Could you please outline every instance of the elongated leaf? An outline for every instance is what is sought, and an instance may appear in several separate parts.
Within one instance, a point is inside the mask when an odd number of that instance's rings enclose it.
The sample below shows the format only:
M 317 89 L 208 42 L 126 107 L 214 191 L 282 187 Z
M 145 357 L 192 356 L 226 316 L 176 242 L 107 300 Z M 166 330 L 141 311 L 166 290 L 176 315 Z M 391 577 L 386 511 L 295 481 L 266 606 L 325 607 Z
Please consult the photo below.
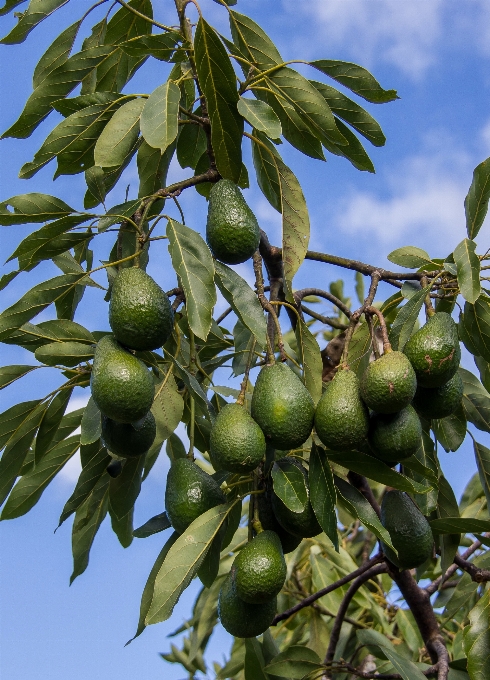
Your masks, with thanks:
M 310 501 L 317 519 L 324 532 L 332 542 L 337 552 L 339 548 L 336 511 L 335 513 L 336 495 L 333 474 L 323 448 L 313 445 L 310 456 L 309 465 L 309 481 Z
M 171 357 L 172 362 L 174 363 L 182 380 L 192 395 L 196 400 L 196 405 L 200 408 L 202 413 L 207 413 L 212 423 L 216 416 L 215 410 L 196 378 L 183 367 L 178 361 Z
M 16 404 L 0 414 L 0 450 L 4 448 L 9 441 L 23 422 L 40 403 L 40 400 L 33 400 Z
M 360 643 L 369 647 L 377 647 L 385 657 L 387 657 L 395 669 L 396 672 L 400 674 L 403 680 L 422 680 L 426 677 L 423 674 L 413 662 L 397 653 L 392 643 L 383 635 L 378 631 L 366 629 L 356 631 L 357 638 Z
M 201 16 L 196 31 L 194 44 L 197 70 L 200 84 L 205 95 L 211 126 L 211 139 L 216 158 L 217 168 L 222 177 L 238 183 L 240 178 L 242 163 L 241 147 L 243 128 L 243 119 L 239 114 L 236 107 L 239 98 L 237 91 L 235 74 L 226 51 L 222 43 L 211 26 Z
M 72 367 L 89 360 L 94 356 L 94 347 L 83 343 L 71 342 L 56 342 L 44 345 L 35 351 L 35 356 L 37 360 L 51 366 L 60 365 Z
M 447 517 L 436 519 L 430 521 L 431 528 L 435 533 L 442 534 L 454 534 L 455 532 L 464 533 L 473 533 L 488 532 L 490 529 L 490 520 L 483 520 L 456 516 L 458 517 Z
M 375 168 L 369 156 L 357 136 L 339 119 L 335 116 L 335 123 L 337 128 L 345 140 L 344 145 L 338 145 L 326 140 L 323 143 L 326 149 L 335 155 L 343 157 L 349 160 L 356 169 L 373 173 L 375 172 Z
M 416 293 L 408 300 L 398 313 L 393 324 L 389 335 L 391 344 L 394 350 L 402 351 L 406 343 L 410 337 L 427 295 L 430 291 L 430 286 L 427 286 Z
M 476 349 L 478 354 L 490 363 L 490 299 L 482 294 L 473 305 L 467 302 L 465 303 L 463 319 L 463 324 L 472 344 Z
M 295 334 L 297 339 L 300 361 L 303 367 L 303 376 L 305 384 L 315 404 L 320 400 L 322 393 L 322 372 L 323 368 L 320 350 L 317 340 L 303 320 L 299 319 L 296 325 Z
M 281 460 L 274 463 L 272 470 L 272 476 L 274 488 L 274 492 L 281 500 L 287 508 L 294 512 L 299 513 L 303 511 L 308 499 L 308 494 L 303 473 L 296 465 L 285 460 Z
M 37 503 L 45 489 L 52 480 L 79 448 L 80 440 L 78 435 L 62 441 L 49 451 L 34 468 L 20 479 L 11 492 L 2 512 L 1 519 L 13 519 L 24 515 Z
M 27 1 L 25 0 L 5 0 L 4 4 L 0 9 L 0 16 L 3 16 L 7 14 L 17 7 L 19 5 Z
M 60 7 L 65 4 L 69 0 L 31 0 L 27 9 L 21 16 L 16 26 L 11 30 L 9 34 L 0 41 L 3 44 L 17 44 L 22 43 L 33 29 Z
M 439 487 L 437 503 L 437 512 L 438 518 L 443 520 L 449 517 L 459 517 L 459 508 L 452 487 L 442 475 L 439 480 Z M 443 574 L 448 568 L 452 563 L 460 542 L 460 532 L 450 534 L 444 534 L 441 539 L 441 568 Z
M 177 137 L 179 105 L 181 95 L 179 87 L 169 79 L 168 81 L 154 90 L 145 104 L 141 117 L 141 132 L 146 141 L 151 147 L 158 148 L 163 153 Z
M 348 469 L 358 473 L 378 482 L 409 493 L 427 493 L 427 487 L 409 479 L 373 457 L 361 452 L 338 452 L 328 451 L 327 454 L 329 459 Z
M 242 322 L 252 333 L 261 347 L 265 345 L 267 325 L 263 310 L 256 295 L 244 279 L 243 279 L 231 268 L 217 261 L 215 263 L 215 274 L 216 282 L 221 292 L 234 311 Z
M 468 237 L 473 240 L 478 234 L 487 213 L 490 196 L 490 158 L 488 158 L 475 168 L 473 175 L 473 180 L 465 200 L 466 225 Z
M 78 509 L 75 516 L 72 533 L 72 549 L 74 565 L 73 571 L 70 580 L 70 584 L 81 574 L 85 571 L 88 565 L 90 551 L 96 534 L 107 513 L 109 476 L 107 475 L 100 478 L 98 482 L 90 494 L 84 502 Z
M 273 157 L 279 155 L 274 145 L 259 131 L 254 129 L 253 134 L 254 138 L 260 140 L 261 144 L 252 140 L 252 149 L 253 161 L 258 183 L 262 192 L 272 206 L 279 212 L 281 212 L 281 192 L 276 165 Z
M 165 530 L 172 527 L 165 511 L 151 518 L 141 526 L 133 531 L 133 536 L 137 538 L 145 538 Z
M 186 297 L 186 306 L 189 324 L 193 332 L 202 340 L 206 340 L 211 327 L 212 311 L 216 301 L 216 292 L 214 282 L 214 266 L 211 254 L 207 245 L 198 233 L 174 220 L 170 219 L 167 228 L 167 236 L 169 240 L 169 251 L 174 269 L 181 281 Z
M 245 652 L 244 675 L 244 680 L 268 680 L 268 676 L 264 672 L 265 663 L 261 645 L 256 638 L 247 638 L 245 641 Z
M 99 481 L 102 477 L 106 476 L 106 468 L 112 459 L 108 454 L 100 439 L 90 444 L 80 446 L 80 453 L 82 469 L 74 491 L 66 503 L 61 514 L 59 522 L 59 526 L 73 513 L 82 505 L 92 492 Z
M 281 136 L 282 132 L 281 122 L 272 108 L 265 102 L 257 100 L 240 97 L 237 107 L 238 111 L 247 121 L 254 128 L 264 133 L 272 139 L 277 139 Z
M 364 68 L 352 63 L 335 60 L 317 60 L 309 63 L 310 65 L 332 78 L 366 100 L 375 103 L 384 103 L 399 99 L 395 90 L 384 90 L 373 76 Z
M 473 440 L 473 445 L 480 481 L 486 497 L 488 506 L 490 507 L 490 449 L 479 443 L 475 440 Z
M 151 409 L 156 421 L 157 429 L 156 439 L 160 442 L 160 447 L 167 440 L 177 427 L 182 417 L 184 406 L 184 402 L 182 397 L 179 393 L 173 376 L 165 377 L 162 382 L 156 384 L 154 401 Z
M 463 381 L 463 406 L 467 419 L 480 430 L 490 432 L 490 395 L 477 378 L 471 373 L 465 369 L 460 368 L 459 373 Z
M 488 625 L 490 613 L 490 592 L 488 588 L 484 594 L 469 614 L 470 625 L 464 630 L 464 647 L 465 653 L 468 659 L 468 670 L 471 680 L 485 680 L 489 677 L 490 671 L 490 629 Z
M 265 668 L 267 675 L 286 677 L 292 680 L 296 679 L 300 680 L 314 671 L 320 670 L 322 665 L 319 657 L 316 652 L 304 646 L 293 645 L 272 659 L 272 660 Z
M 56 38 L 43 55 L 36 66 L 33 76 L 33 87 L 36 88 L 58 67 L 65 63 L 70 53 L 82 21 L 77 21 L 66 29 Z
M 466 435 L 467 421 L 462 407 L 459 407 L 456 412 L 445 418 L 432 421 L 432 427 L 437 439 L 446 451 L 455 451 L 460 447 L 464 440 Z
M 464 573 L 445 607 L 443 614 L 443 620 L 447 622 L 449 620 L 456 614 L 462 610 L 472 601 L 472 597 L 478 588 L 478 584 L 472 581 L 471 577 L 468 573 Z
M 53 440 L 60 425 L 73 392 L 73 388 L 60 390 L 51 401 L 44 415 L 39 429 L 37 434 L 35 446 L 35 460 L 36 464 L 43 458 L 44 454 L 48 451 Z
M 207 144 L 204 129 L 199 125 L 194 125 L 188 124 L 183 126 L 180 132 L 177 143 L 177 158 L 182 168 L 187 168 L 196 169 L 198 162 L 205 152 Z M 197 115 L 201 115 L 200 106 L 197 111 Z
M 98 441 L 101 435 L 101 414 L 94 400 L 91 396 L 84 411 L 81 423 L 81 445 L 88 445 Z
M 66 216 L 73 212 L 73 209 L 60 199 L 49 195 L 37 193 L 31 193 L 14 196 L 0 204 L 0 226 L 6 226 L 33 223 L 41 223 L 49 220 L 58 219 Z M 13 212 L 8 210 L 9 205 L 15 210 Z
M 118 166 L 122 164 L 130 151 L 134 146 L 139 134 L 141 113 L 145 104 L 145 100 L 141 98 L 136 98 L 126 103 L 117 110 L 103 129 L 96 142 L 94 149 L 94 161 L 97 166 L 103 167 L 109 167 Z
M 143 140 L 138 150 L 137 160 L 138 172 L 140 180 L 138 195 L 140 197 L 145 197 L 153 194 L 165 185 L 169 166 L 175 151 L 175 146 L 173 143 L 162 155 L 159 149 L 155 149 L 151 147 Z
M 95 339 L 89 331 L 79 324 L 69 320 L 61 320 L 60 319 L 43 322 L 37 325 L 26 323 L 19 329 L 12 334 L 8 339 L 3 341 L 7 344 L 16 344 L 21 346 L 30 351 L 34 351 L 43 344 L 47 344 L 54 341 L 63 342 L 72 340 L 89 344 L 95 343 Z
M 146 625 L 161 622 L 169 618 L 177 601 L 198 570 L 220 528 L 233 507 L 233 503 L 213 507 L 198 518 L 192 523 L 184 534 L 180 536 L 170 550 L 155 579 L 152 601 L 145 618 Z
M 109 489 L 109 500 L 112 512 L 120 519 L 124 518 L 133 508 L 141 488 L 141 478 L 144 461 L 144 456 L 129 458 L 125 461 L 121 474 L 110 480 Z
M 140 36 L 121 44 L 120 47 L 125 53 L 134 58 L 142 58 L 149 55 L 161 61 L 173 61 L 176 57 L 176 52 L 183 36 L 176 32 L 170 31 L 166 33 Z
M 334 474 L 335 485 L 338 492 L 337 497 L 351 515 L 358 518 L 361 523 L 387 545 L 391 548 L 396 551 L 392 545 L 390 535 L 382 525 L 375 511 L 366 499 L 357 489 L 347 482 Z
M 389 261 L 406 268 L 411 268 L 418 269 L 425 266 L 433 264 L 427 252 L 419 248 L 412 246 L 404 246 L 406 247 L 399 248 L 391 252 L 387 257 Z
M 12 365 L 10 366 L 5 366 L 0 368 L 0 390 L 3 389 L 24 376 L 37 368 L 37 366 L 21 365 Z
M 259 25 L 247 16 L 234 11 L 229 12 L 231 33 L 235 44 L 243 54 L 247 56 L 253 64 L 257 65 L 260 70 L 265 70 L 284 62 L 275 45 Z
M 474 304 L 481 294 L 480 275 L 480 261 L 476 253 L 476 246 L 475 242 L 466 238 L 454 249 L 454 262 L 456 262 L 458 283 L 461 293 L 468 302 Z

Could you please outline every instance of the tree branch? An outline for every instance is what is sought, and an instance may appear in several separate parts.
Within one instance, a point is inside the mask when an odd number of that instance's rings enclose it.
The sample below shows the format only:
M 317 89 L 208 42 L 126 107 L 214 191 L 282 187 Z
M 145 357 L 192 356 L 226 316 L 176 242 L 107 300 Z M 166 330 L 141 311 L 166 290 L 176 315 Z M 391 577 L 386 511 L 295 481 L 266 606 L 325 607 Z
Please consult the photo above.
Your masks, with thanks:
M 443 583 L 448 579 L 456 572 L 458 568 L 457 564 L 453 563 L 447 570 L 445 574 L 440 576 L 427 586 L 425 589 L 428 594 L 431 595 L 437 591 L 441 583 Z M 482 543 L 478 540 L 476 540 L 460 557 L 465 560 L 473 554 L 477 550 L 482 547 Z
M 482 583 L 490 581 L 490 570 L 485 569 L 481 569 L 469 561 L 465 560 L 457 553 L 454 559 L 454 563 L 460 568 L 469 574 L 474 582 L 478 583 Z
M 294 293 L 294 297 L 297 304 L 301 303 L 304 298 L 308 296 L 315 296 L 323 298 L 329 301 L 333 304 L 350 319 L 352 313 L 346 305 L 334 295 L 324 290 L 317 288 L 306 288 L 297 291 Z

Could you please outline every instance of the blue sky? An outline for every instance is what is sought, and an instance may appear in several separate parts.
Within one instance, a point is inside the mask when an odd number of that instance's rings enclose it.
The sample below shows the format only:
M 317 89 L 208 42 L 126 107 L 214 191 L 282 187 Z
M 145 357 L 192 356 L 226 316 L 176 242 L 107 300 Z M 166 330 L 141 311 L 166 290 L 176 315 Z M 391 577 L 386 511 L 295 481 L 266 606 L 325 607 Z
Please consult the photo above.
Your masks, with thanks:
M 398 89 L 401 100 L 383 106 L 366 106 L 381 123 L 388 140 L 384 149 L 369 148 L 378 174 L 359 173 L 346 161 L 329 155 L 327 164 L 307 159 L 285 144 L 280 151 L 301 181 L 308 203 L 312 226 L 311 248 L 386 266 L 389 251 L 408 244 L 422 247 L 435 257 L 447 256 L 465 235 L 463 202 L 475 166 L 490 155 L 490 4 L 485 0 L 364 0 L 239 0 L 237 9 L 258 21 L 276 42 L 284 58 L 333 58 L 356 62 L 370 68 L 384 87 Z M 0 524 L 0 585 L 2 592 L 0 619 L 0 673 L 11 680 L 86 680 L 131 680 L 135 677 L 181 679 L 186 673 L 163 663 L 156 653 L 169 650 L 168 633 L 176 629 L 189 609 L 195 589 L 185 595 L 170 621 L 150 628 L 128 648 L 122 648 L 136 627 L 140 597 L 148 574 L 165 537 L 161 534 L 135 542 L 123 551 L 105 522 L 94 544 L 89 569 L 68 588 L 71 570 L 70 521 L 54 535 L 60 510 L 74 485 L 79 471 L 75 458 L 51 485 L 33 511 L 21 519 Z M 32 70 L 49 43 L 88 6 L 81 0 L 73 0 L 35 31 L 24 45 L 0 48 L 0 127 L 3 131 L 15 121 L 30 91 Z M 55 122 L 54 114 L 27 140 L 0 141 L 0 198 L 35 190 L 55 194 L 81 208 L 82 184 L 80 176 L 62 177 L 52 184 L 53 165 L 48 165 L 29 183 L 16 178 L 21 164 L 30 160 Z M 162 511 L 166 461 L 163 454 L 137 502 L 136 524 Z M 20 400 L 42 396 L 59 383 L 53 370 L 1 391 L 1 411 Z M 444 469 L 459 496 L 476 466 L 469 441 L 456 453 L 439 455 Z M 274 244 L 280 241 L 280 219 L 253 182 L 245 197 Z M 76 319 L 91 329 L 107 328 L 107 309 L 98 292 L 90 288 Z M 54 266 L 47 264 L 17 278 L 2 294 L 2 310 L 40 280 L 58 274 Z M 167 65 L 154 61 L 143 68 L 126 88 L 127 92 L 150 92 L 166 78 Z M 314 283 L 324 287 L 343 275 L 341 270 L 310 262 L 297 274 L 296 287 Z M 165 289 L 176 285 L 168 267 L 166 246 L 161 243 L 152 250 L 149 271 Z M 203 233 L 207 206 L 199 195 L 187 191 L 182 200 L 188 224 Z M 30 228 L 9 226 L 0 232 L 2 257 L 4 261 Z M 211 0 L 201 0 L 204 15 L 222 31 L 227 32 L 226 12 Z M 127 184 L 134 193 L 137 186 L 136 168 L 128 168 L 120 187 L 110 195 L 109 206 L 122 201 Z M 19 349 L 2 345 L 2 363 L 30 363 L 33 356 Z M 219 660 L 230 641 L 226 633 L 216 632 L 211 657 Z M 173 22 L 173 1 L 157 3 L 156 17 Z M 103 258 L 111 244 L 109 235 L 102 237 L 95 256 Z M 479 245 L 488 247 L 488 218 L 479 235 Z M 175 164 L 171 165 L 169 182 L 187 175 Z M 236 268 L 245 278 L 252 278 L 249 264 Z M 353 292 L 353 275 L 344 276 L 348 291 Z M 2 35 L 10 29 L 12 18 L 6 18 Z M 486 435 L 478 432 L 479 441 L 489 444 Z M 76 407 L 87 399 L 81 391 Z M 392 294 L 387 287 L 381 289 L 380 296 Z M 472 360 L 465 356 L 467 368 L 472 368 Z

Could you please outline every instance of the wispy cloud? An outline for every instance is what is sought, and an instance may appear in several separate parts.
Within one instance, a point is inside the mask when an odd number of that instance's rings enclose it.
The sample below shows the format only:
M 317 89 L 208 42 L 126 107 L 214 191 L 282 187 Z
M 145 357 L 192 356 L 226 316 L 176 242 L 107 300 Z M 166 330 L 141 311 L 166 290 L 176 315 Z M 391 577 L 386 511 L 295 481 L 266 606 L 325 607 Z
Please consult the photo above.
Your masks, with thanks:
M 81 471 L 81 464 L 79 450 L 76 453 L 61 470 L 56 477 L 58 483 L 69 485 L 71 486 L 77 481 Z M 71 400 L 68 406 L 67 412 L 71 412 L 83 407 L 87 404 L 90 395 L 87 393 Z M 73 434 L 77 434 L 81 431 L 79 427 Z

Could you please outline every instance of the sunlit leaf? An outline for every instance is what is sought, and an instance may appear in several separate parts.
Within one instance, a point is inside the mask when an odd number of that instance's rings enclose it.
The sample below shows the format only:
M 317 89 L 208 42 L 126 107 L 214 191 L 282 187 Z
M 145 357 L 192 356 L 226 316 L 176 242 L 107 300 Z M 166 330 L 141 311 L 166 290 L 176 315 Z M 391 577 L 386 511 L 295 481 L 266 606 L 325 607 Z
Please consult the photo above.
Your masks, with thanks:
M 151 147 L 158 148 L 163 153 L 177 137 L 179 105 L 181 95 L 179 87 L 173 81 L 169 80 L 155 89 L 147 100 L 141 115 L 141 132 L 146 141 Z
M 480 260 L 476 253 L 476 242 L 466 238 L 454 249 L 454 262 L 456 262 L 458 283 L 461 293 L 467 302 L 474 304 L 481 294 L 480 275 Z
M 332 542 L 337 551 L 339 547 L 336 511 L 335 513 L 336 495 L 333 474 L 323 448 L 313 445 L 310 456 L 309 465 L 309 481 L 310 501 L 317 519 L 324 532 Z
M 140 117 L 146 101 L 142 98 L 136 98 L 126 103 L 116 110 L 114 114 L 98 136 L 94 149 L 94 161 L 96 166 L 105 167 L 118 166 L 123 163 L 127 155 L 133 147 L 138 137 L 140 126 Z
M 274 463 L 272 470 L 272 476 L 275 494 L 284 504 L 289 509 L 293 512 L 299 513 L 303 511 L 308 500 L 308 493 L 303 472 L 294 464 L 284 459 Z
M 465 200 L 466 226 L 469 239 L 474 239 L 478 234 L 487 213 L 490 196 L 490 158 L 488 158 L 475 168 L 473 175 L 473 180 Z

